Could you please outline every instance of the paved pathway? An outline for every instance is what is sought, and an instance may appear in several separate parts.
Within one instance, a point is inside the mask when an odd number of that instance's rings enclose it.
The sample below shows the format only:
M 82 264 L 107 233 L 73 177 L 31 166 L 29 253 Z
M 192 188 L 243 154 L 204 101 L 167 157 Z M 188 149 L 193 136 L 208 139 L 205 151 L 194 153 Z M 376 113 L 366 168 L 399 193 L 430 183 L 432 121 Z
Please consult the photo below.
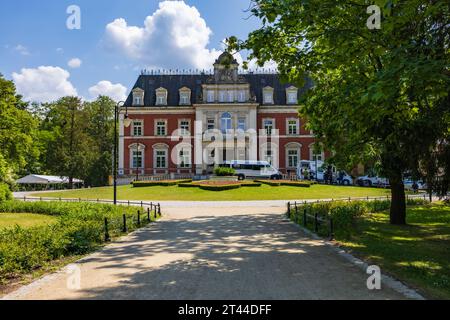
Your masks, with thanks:
M 227 299 L 404 299 L 401 295 L 388 288 L 378 291 L 369 291 L 366 287 L 367 275 L 320 241 L 312 240 L 300 231 L 298 227 L 283 218 L 284 207 L 205 207 L 200 205 L 181 208 L 177 206 L 164 207 L 164 218 L 159 222 L 128 236 L 81 261 L 81 290 L 71 290 L 67 288 L 67 274 L 63 271 L 45 278 L 6 297 L 11 299 Z

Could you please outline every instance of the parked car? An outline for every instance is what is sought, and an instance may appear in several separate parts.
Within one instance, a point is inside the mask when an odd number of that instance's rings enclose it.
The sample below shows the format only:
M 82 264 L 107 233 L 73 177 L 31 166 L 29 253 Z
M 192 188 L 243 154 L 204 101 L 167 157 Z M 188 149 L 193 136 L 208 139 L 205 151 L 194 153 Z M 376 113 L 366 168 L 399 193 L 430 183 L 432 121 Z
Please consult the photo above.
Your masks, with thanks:
M 406 180 L 405 178 L 403 182 L 406 190 L 414 190 L 414 188 L 413 187 L 415 182 L 417 185 L 417 190 L 425 190 L 427 189 L 426 184 L 422 181 L 416 181 L 412 179 L 408 178 Z
M 226 161 L 221 167 L 229 167 L 235 169 L 236 173 L 240 180 L 244 180 L 249 177 L 254 178 L 267 178 L 279 180 L 282 179 L 282 174 L 267 161 L 249 161 L 234 160 L 230 161 Z
M 373 187 L 371 186 L 378 187 L 385 187 L 389 186 L 389 180 L 386 178 L 370 175 L 365 175 L 367 176 L 362 176 L 357 178 L 356 183 L 357 185 L 362 186 Z

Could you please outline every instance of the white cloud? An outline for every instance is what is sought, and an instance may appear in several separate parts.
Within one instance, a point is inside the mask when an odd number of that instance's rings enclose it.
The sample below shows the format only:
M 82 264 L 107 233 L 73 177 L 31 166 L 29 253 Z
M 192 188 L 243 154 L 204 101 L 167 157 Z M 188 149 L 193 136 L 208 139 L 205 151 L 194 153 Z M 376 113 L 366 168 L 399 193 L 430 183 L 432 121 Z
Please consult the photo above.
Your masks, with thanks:
M 105 37 L 106 45 L 120 51 L 130 58 L 147 67 L 175 68 L 190 68 L 209 69 L 221 52 L 214 49 L 211 50 L 207 48 L 212 32 L 198 11 L 194 6 L 189 6 L 183 1 L 164 1 L 159 4 L 159 9 L 145 19 L 143 27 L 129 26 L 126 20 L 122 18 L 117 19 L 107 25 Z
M 56 49 L 56 52 L 59 54 L 63 54 L 64 53 L 64 49 L 59 47 L 59 48 Z
M 26 56 L 30 55 L 30 53 L 26 47 L 20 44 L 15 47 L 14 48 L 15 51 L 22 55 Z
M 20 73 L 13 73 L 12 76 L 17 88 L 17 91 L 23 96 L 25 100 L 36 102 L 49 102 L 54 101 L 64 96 L 77 96 L 77 91 L 69 80 L 70 73 L 62 68 L 50 66 L 40 66 L 40 67 L 33 69 L 22 68 Z
M 79 58 L 74 58 L 70 60 L 69 59 L 68 66 L 71 68 L 79 68 L 81 66 L 82 62 Z
M 127 97 L 127 88 L 120 83 L 114 84 L 109 81 L 103 81 L 99 82 L 93 86 L 88 89 L 90 95 L 94 99 L 100 95 L 108 96 L 115 101 L 124 101 Z

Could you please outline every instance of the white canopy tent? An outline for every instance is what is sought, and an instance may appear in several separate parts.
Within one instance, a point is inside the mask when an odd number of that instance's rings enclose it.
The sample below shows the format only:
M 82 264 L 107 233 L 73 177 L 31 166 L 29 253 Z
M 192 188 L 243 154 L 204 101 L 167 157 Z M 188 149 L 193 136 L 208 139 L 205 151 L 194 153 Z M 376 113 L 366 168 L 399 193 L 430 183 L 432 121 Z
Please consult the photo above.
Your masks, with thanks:
M 24 187 L 28 186 L 29 187 L 36 187 L 39 189 L 61 188 L 65 185 L 69 185 L 69 178 L 67 177 L 50 176 L 30 174 L 30 175 L 24 177 L 16 181 L 16 183 Z M 77 186 L 81 186 L 83 184 L 83 180 L 73 178 L 73 184 Z

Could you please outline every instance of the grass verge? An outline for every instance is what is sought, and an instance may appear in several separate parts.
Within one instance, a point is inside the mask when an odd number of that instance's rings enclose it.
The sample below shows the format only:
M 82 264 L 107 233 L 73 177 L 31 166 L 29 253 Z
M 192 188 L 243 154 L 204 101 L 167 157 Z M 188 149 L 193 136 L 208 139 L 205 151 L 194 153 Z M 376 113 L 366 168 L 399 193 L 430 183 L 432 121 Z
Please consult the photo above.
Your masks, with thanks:
M 312 185 L 311 188 L 295 188 L 288 186 L 283 186 L 275 187 L 267 185 L 263 185 L 257 188 L 245 188 L 221 191 L 219 193 L 197 188 L 190 188 L 174 186 L 165 187 L 161 186 L 134 188 L 131 186 L 120 186 L 118 189 L 118 199 L 123 200 L 164 201 L 241 201 L 264 200 L 295 200 L 339 198 L 375 196 L 383 196 L 390 195 L 390 190 L 386 189 L 321 185 Z M 97 188 L 33 194 L 33 196 L 40 197 L 95 199 L 112 199 L 113 193 L 112 187 Z
M 112 239 L 133 231 L 148 224 L 147 215 L 142 214 L 138 220 L 138 210 L 143 213 L 142 208 L 86 203 L 40 202 L 7 201 L 0 204 L 0 218 L 3 213 L 22 215 L 24 213 L 30 214 L 33 221 L 33 214 L 40 216 L 46 216 L 53 221 L 52 223 L 24 228 L 19 225 L 12 227 L 0 228 L 0 284 L 3 285 L 14 282 L 39 270 L 44 270 L 50 266 L 56 261 L 61 261 L 76 256 L 84 255 L 94 251 L 105 243 L 105 217 L 108 221 L 108 234 Z M 125 215 L 127 223 L 124 231 L 123 215 Z M 151 221 L 155 220 L 155 214 L 151 213 Z
M 450 299 L 450 207 L 442 204 L 412 206 L 407 209 L 407 226 L 390 225 L 389 220 L 389 213 L 385 209 L 375 213 L 364 212 L 360 214 L 355 214 L 352 223 L 348 218 L 348 212 L 342 211 L 345 228 L 335 228 L 335 241 L 350 252 L 374 265 L 378 265 L 384 273 L 389 274 L 415 288 L 427 298 L 442 299 Z

